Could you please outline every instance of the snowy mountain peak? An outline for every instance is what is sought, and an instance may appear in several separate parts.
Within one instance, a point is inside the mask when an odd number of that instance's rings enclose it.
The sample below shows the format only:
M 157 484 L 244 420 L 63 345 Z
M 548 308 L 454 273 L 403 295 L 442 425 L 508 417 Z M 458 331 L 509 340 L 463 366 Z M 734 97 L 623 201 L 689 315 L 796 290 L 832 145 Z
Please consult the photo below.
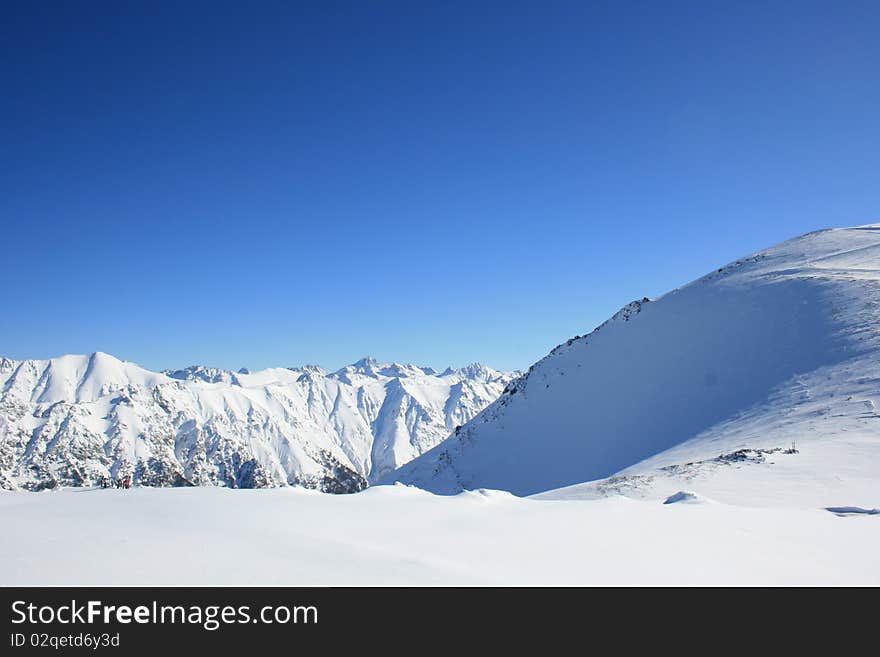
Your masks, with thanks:
M 231 385 L 239 385 L 237 374 L 250 374 L 247 370 L 241 371 L 237 373 L 227 370 L 201 365 L 193 365 L 182 369 L 174 370 L 163 370 L 162 373 L 174 379 L 191 381 L 198 380 L 210 383 L 223 383 Z
M 851 483 L 870 472 L 856 463 L 880 462 L 880 399 L 877 392 L 880 357 L 880 226 L 871 225 L 814 232 L 735 261 L 654 300 L 643 299 L 628 304 L 590 334 L 569 339 L 506 388 L 501 397 L 442 444 L 402 467 L 390 479 L 444 493 L 476 488 L 491 488 L 531 494 L 590 481 L 592 493 L 625 490 L 637 496 L 658 490 L 668 495 L 685 488 L 683 477 L 729 477 L 731 463 L 771 464 L 766 454 L 786 456 L 786 468 L 802 468 L 797 476 L 829 495 L 820 461 L 845 462 Z M 742 452 L 763 455 L 746 461 L 730 457 Z M 843 486 L 840 480 L 828 480 L 828 486 Z M 785 451 L 796 440 L 798 452 Z M 717 489 L 706 494 L 717 500 Z M 802 456 L 809 450 L 817 459 Z
M 380 367 L 376 359 L 370 356 L 366 356 L 355 362 L 349 365 L 344 366 L 331 375 L 347 380 L 353 375 L 360 375 L 374 378 L 378 376 Z
M 397 378 L 419 377 L 428 376 L 434 376 L 436 371 L 431 368 L 425 368 L 410 364 L 406 364 L 393 363 L 379 367 L 379 373 L 383 376 Z
M 306 364 L 299 367 L 289 368 L 293 371 L 295 371 L 312 374 L 323 376 L 328 374 L 327 370 L 316 364 Z
M 449 368 L 444 372 L 444 376 L 457 376 L 464 380 L 477 381 L 490 381 L 498 379 L 503 374 L 479 362 L 476 362 L 457 369 L 453 369 Z

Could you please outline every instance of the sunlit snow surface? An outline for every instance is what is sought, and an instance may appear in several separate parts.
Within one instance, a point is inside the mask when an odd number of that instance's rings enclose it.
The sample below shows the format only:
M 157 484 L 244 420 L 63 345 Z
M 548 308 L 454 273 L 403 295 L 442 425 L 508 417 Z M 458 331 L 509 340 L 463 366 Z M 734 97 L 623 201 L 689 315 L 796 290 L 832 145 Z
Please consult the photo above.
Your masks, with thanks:
M 0 546 L 0 584 L 286 585 L 547 584 L 569 585 L 632 584 L 880 584 L 880 516 L 862 515 L 842 517 L 823 509 L 744 507 L 719 503 L 670 504 L 619 497 L 588 501 L 541 501 L 517 498 L 503 492 L 481 491 L 439 497 L 416 488 L 377 487 L 354 495 L 339 496 L 292 488 L 235 491 L 215 488 L 187 489 L 80 490 L 0 493 L 0 513 L 5 529 Z

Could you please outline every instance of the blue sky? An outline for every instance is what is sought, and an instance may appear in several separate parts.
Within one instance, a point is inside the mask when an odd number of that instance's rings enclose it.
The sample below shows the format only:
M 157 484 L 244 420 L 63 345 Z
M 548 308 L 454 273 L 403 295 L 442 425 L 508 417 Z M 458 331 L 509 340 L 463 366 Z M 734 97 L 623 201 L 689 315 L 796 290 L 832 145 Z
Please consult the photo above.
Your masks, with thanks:
M 526 3 L 148 3 L 136 10 L 116 3 L 7 8 L 0 52 L 3 100 L 0 104 L 0 236 L 5 277 L 0 353 L 17 359 L 102 350 L 153 369 L 200 363 L 232 368 L 317 363 L 334 368 L 364 355 L 441 367 L 479 360 L 500 368 L 525 368 L 560 341 L 588 331 L 631 299 L 660 294 L 740 256 L 812 229 L 880 221 L 880 7 L 871 2 L 541 2 Z

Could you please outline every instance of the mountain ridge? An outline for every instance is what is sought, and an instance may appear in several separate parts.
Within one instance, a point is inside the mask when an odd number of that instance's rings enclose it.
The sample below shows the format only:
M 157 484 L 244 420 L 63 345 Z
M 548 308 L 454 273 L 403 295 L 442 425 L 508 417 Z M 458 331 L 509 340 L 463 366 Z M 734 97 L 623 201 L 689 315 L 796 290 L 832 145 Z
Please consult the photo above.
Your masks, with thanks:
M 446 441 L 407 464 L 380 483 L 397 481 L 445 494 L 473 488 L 496 488 L 527 496 L 595 481 L 590 494 L 611 494 L 622 487 L 599 485 L 610 477 L 632 476 L 630 490 L 635 496 L 674 493 L 666 473 L 652 468 L 688 465 L 693 476 L 708 477 L 711 467 L 693 468 L 694 463 L 717 464 L 719 458 L 740 449 L 782 450 L 794 440 L 829 459 L 844 458 L 844 436 L 861 436 L 856 450 L 869 463 L 876 462 L 875 439 L 880 438 L 880 424 L 861 414 L 878 395 L 880 334 L 876 327 L 880 306 L 880 224 L 815 231 L 736 260 L 653 300 L 644 299 L 628 304 L 589 334 L 564 341 L 507 386 L 501 397 Z M 876 481 L 878 474 L 868 464 L 853 481 Z M 813 420 L 817 413 L 848 418 L 822 424 Z M 799 459 L 787 461 L 819 467 L 802 448 Z

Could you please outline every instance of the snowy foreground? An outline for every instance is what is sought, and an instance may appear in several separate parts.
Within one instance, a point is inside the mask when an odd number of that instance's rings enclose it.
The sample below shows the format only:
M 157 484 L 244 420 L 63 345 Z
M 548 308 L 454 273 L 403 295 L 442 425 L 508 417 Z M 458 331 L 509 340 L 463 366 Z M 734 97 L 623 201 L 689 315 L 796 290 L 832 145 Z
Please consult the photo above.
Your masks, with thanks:
M 295 488 L 254 490 L 198 489 L 67 490 L 41 493 L 0 492 L 0 517 L 5 525 L 0 548 L 0 585 L 452 585 L 456 584 L 543 585 L 880 585 L 880 516 L 849 509 L 735 506 L 684 493 L 673 504 L 618 496 L 591 500 L 535 500 L 494 491 L 470 492 L 444 497 L 400 485 L 374 488 L 353 495 L 337 496 Z

